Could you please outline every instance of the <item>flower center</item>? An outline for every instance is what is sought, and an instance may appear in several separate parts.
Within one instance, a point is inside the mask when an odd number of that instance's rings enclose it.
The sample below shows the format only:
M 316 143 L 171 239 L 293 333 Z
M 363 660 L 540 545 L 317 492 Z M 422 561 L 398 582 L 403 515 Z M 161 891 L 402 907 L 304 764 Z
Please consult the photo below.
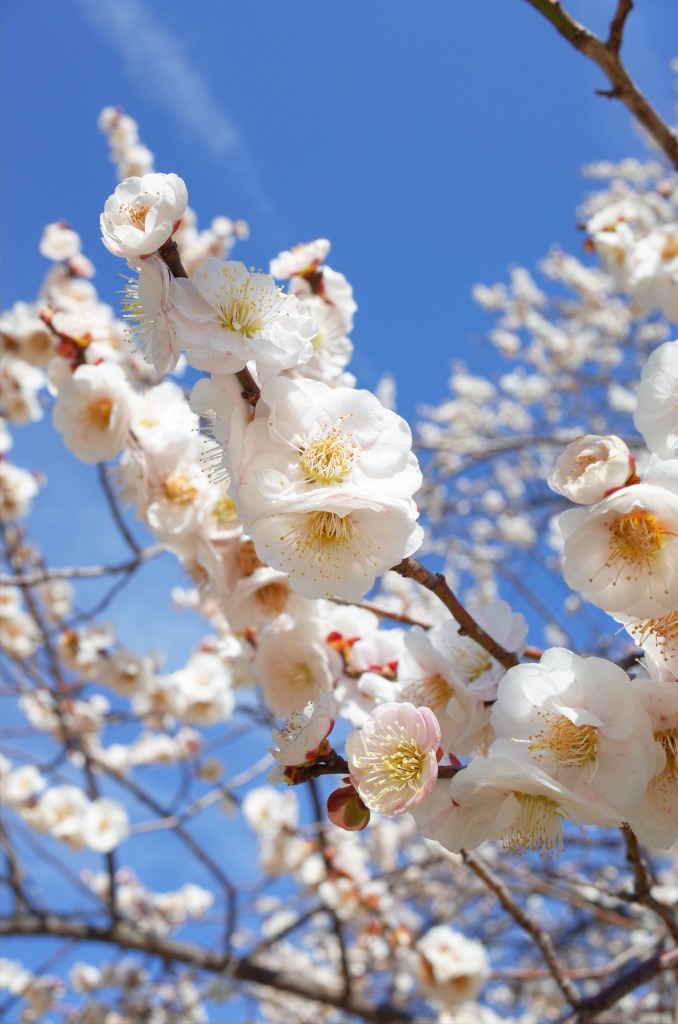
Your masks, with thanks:
M 87 407 L 87 419 L 90 425 L 98 430 L 106 430 L 109 426 L 113 408 L 113 402 L 111 398 L 105 397 L 100 397 L 92 400 Z
M 220 526 L 234 525 L 238 520 L 236 506 L 233 500 L 229 496 L 225 495 L 217 501 L 212 510 L 212 516 Z
M 265 613 L 275 615 L 281 614 L 286 608 L 290 593 L 289 588 L 286 584 L 274 581 L 258 589 L 254 595 L 256 602 Z
M 531 751 L 546 751 L 562 766 L 581 766 L 595 762 L 597 757 L 597 727 L 590 725 L 575 725 L 568 717 L 550 712 L 539 712 L 540 716 L 545 719 L 546 727 L 534 737 L 530 737 L 533 741 L 527 748 Z
M 598 460 L 596 456 L 592 454 L 580 454 L 576 459 L 571 471 L 566 478 L 571 481 L 579 479 L 584 473 L 589 466 L 595 464 Z
M 678 256 L 678 232 L 668 233 L 661 255 L 662 260 L 669 261 Z
M 185 474 L 175 471 L 168 476 L 163 483 L 163 490 L 165 498 L 170 502 L 174 504 L 187 504 L 192 502 L 197 494 L 197 490 L 191 483 L 189 479 Z
M 146 214 L 151 208 L 151 203 L 138 203 L 132 207 L 127 207 L 127 216 L 130 223 L 133 227 L 137 227 L 141 231 L 145 230 L 146 218 Z
M 371 746 L 376 747 L 367 756 L 356 758 L 359 768 L 367 767 L 366 785 L 380 802 L 386 794 L 407 789 L 420 790 L 426 758 L 413 737 L 409 736 L 404 728 L 379 723 L 380 727 L 376 730 L 371 738 Z
M 666 615 L 656 619 L 649 619 L 636 622 L 630 632 L 637 637 L 637 642 L 641 647 L 652 635 L 665 661 L 667 661 L 667 648 L 678 647 L 678 612 L 671 612 Z
M 455 670 L 467 684 L 474 681 L 490 669 L 492 662 L 490 654 L 477 644 L 473 643 L 455 652 Z
M 325 433 L 315 438 L 301 453 L 300 463 L 308 482 L 327 484 L 343 481 L 349 473 L 352 465 L 359 453 L 359 447 L 350 434 L 343 435 L 337 427 L 333 427 Z
M 503 842 L 504 848 L 515 850 L 521 853 L 539 850 L 542 855 L 557 856 L 563 850 L 562 822 L 563 815 L 556 803 L 545 797 L 515 793 L 520 809 L 517 817 L 507 829 Z
M 357 532 L 349 514 L 341 518 L 336 512 L 320 511 L 309 515 L 305 524 L 304 537 L 305 546 L 316 547 L 322 551 L 326 551 L 339 547 L 347 547 L 356 536 Z
M 662 787 L 668 790 L 670 785 L 673 790 L 678 782 L 678 727 L 661 732 L 655 733 L 655 740 L 660 743 L 665 753 L 666 759 L 666 764 L 660 776 Z
M 454 693 L 454 687 L 438 673 L 408 685 L 406 689 L 407 699 L 416 705 L 423 705 L 429 707 L 439 719 L 443 717 L 447 706 Z
M 299 662 L 289 666 L 285 674 L 286 679 L 290 686 L 299 691 L 307 690 L 313 686 L 313 674 L 307 663 Z
M 242 576 L 249 577 L 258 569 L 266 565 L 257 557 L 254 544 L 252 540 L 248 539 L 243 541 L 237 553 L 236 559 L 238 568 Z
M 642 510 L 637 510 L 622 515 L 607 523 L 611 536 L 610 550 L 611 562 L 619 559 L 630 565 L 635 565 L 638 570 L 647 569 L 663 546 L 663 532 L 660 524 L 652 513 Z
M 274 319 L 285 298 L 278 289 L 273 286 L 268 293 L 258 289 L 258 294 L 250 296 L 252 277 L 248 277 L 240 291 L 236 294 L 227 292 L 217 306 L 218 315 L 223 329 L 241 334 L 248 340 L 260 333 L 269 321 Z

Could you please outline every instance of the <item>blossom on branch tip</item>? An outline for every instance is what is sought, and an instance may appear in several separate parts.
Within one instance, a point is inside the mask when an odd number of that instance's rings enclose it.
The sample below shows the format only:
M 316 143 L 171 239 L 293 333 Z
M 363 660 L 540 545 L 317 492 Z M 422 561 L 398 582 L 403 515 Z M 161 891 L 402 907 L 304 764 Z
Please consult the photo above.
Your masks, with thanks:
M 585 505 L 594 504 L 624 485 L 635 472 L 635 463 L 625 442 L 613 435 L 601 436 L 585 434 L 570 443 L 558 458 L 554 467 L 548 478 L 548 483 L 552 490 L 578 504 Z
M 185 183 L 175 174 L 150 173 L 140 177 L 128 177 L 117 186 L 114 193 L 107 200 L 100 218 L 102 241 L 112 254 L 128 259 L 150 255 L 169 239 L 179 223 L 187 207 L 188 195 Z
M 268 749 L 277 762 L 282 766 L 297 767 L 312 764 L 329 753 L 331 748 L 326 739 L 335 724 L 327 706 L 321 703 L 308 702 L 301 712 L 295 712 L 287 719 L 283 730 L 273 730 L 273 740 L 279 746 Z
M 177 334 L 191 366 L 211 373 L 228 374 L 242 370 L 248 362 L 253 361 L 261 382 L 297 364 L 307 362 L 313 355 L 311 340 L 318 331 L 315 322 L 298 298 L 279 289 L 270 275 L 248 271 L 243 263 L 209 258 L 195 273 L 194 280 L 176 279 L 172 285 L 172 301 L 177 312 Z
M 367 806 L 388 816 L 403 814 L 424 799 L 435 785 L 438 773 L 437 755 L 440 742 L 440 728 L 433 712 L 427 707 L 416 708 L 408 703 L 386 702 L 374 710 L 362 727 L 349 735 L 346 741 L 346 754 L 350 770 L 350 779 Z

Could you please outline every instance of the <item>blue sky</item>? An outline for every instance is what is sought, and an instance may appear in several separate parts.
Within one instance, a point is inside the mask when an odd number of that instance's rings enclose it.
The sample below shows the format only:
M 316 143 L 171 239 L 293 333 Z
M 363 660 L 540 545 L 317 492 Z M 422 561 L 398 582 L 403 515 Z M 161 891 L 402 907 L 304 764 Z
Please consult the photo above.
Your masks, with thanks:
M 358 306 L 353 367 L 360 386 L 373 387 L 383 370 L 395 373 L 399 412 L 413 420 L 418 405 L 442 399 L 451 358 L 463 356 L 482 369 L 492 357 L 481 341 L 489 319 L 469 298 L 474 283 L 500 281 L 513 261 L 532 267 L 554 241 L 580 252 L 575 210 L 589 186 L 578 175 L 582 163 L 646 153 L 624 107 L 593 95 L 605 82 L 600 72 L 577 54 L 522 0 L 429 0 L 425 3 L 317 3 L 143 0 L 7 0 L 3 12 L 2 183 L 3 309 L 19 299 L 32 302 L 48 265 L 36 252 L 42 229 L 50 221 L 64 219 L 77 229 L 98 269 L 96 281 L 103 300 L 116 305 L 120 265 L 100 244 L 98 219 L 104 200 L 117 184 L 96 119 L 104 105 L 119 105 L 139 122 L 142 139 L 156 155 L 156 170 L 180 173 L 203 226 L 219 213 L 248 220 L 252 235 L 233 255 L 263 270 L 278 251 L 323 235 L 333 242 L 328 262 L 352 281 Z M 49 485 L 32 518 L 36 530 L 46 537 L 50 564 L 122 560 L 126 554 L 115 534 L 100 530 L 99 506 L 89 497 L 96 474 L 69 455 L 46 425 L 17 432 L 13 459 L 25 468 L 46 468 Z M 168 555 L 151 596 L 142 576 L 118 606 L 122 641 L 145 650 L 162 644 L 170 631 L 169 668 L 184 663 L 192 640 L 204 630 L 188 615 L 172 615 L 157 593 L 181 578 Z M 665 117 L 672 118 L 674 97 L 668 67 L 675 35 L 675 0 L 651 0 L 632 11 L 625 54 L 633 76 Z M 575 0 L 570 10 L 603 33 L 615 4 L 608 0 Z M 150 839 L 138 853 L 143 864 L 154 845 Z

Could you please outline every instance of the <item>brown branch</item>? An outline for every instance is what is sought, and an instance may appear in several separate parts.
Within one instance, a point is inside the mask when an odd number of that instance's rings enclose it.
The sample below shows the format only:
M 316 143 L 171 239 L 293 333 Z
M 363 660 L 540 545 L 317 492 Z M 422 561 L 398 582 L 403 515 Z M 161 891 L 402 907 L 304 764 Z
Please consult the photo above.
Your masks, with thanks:
M 467 865 L 497 897 L 500 903 L 518 925 L 528 934 L 540 951 L 549 968 L 551 975 L 570 1004 L 577 1009 L 580 1004 L 581 998 L 577 988 L 567 976 L 564 969 L 556 955 L 553 945 L 549 937 L 532 918 L 530 918 L 516 902 L 505 885 L 475 854 L 462 850 L 461 855 Z
M 626 19 L 633 7 L 633 0 L 618 0 L 618 6 L 610 26 L 610 32 L 606 44 L 607 47 L 611 52 L 618 53 L 622 45 L 623 33 Z
M 605 74 L 612 86 L 610 90 L 598 90 L 599 94 L 620 100 L 647 131 L 664 153 L 674 168 L 678 169 L 678 136 L 670 128 L 644 96 L 630 77 L 620 58 L 619 53 L 625 21 L 632 6 L 631 0 L 619 0 L 607 42 L 603 41 L 573 18 L 557 0 L 526 0 L 530 5 L 540 12 L 571 45 L 595 63 Z
M 660 917 L 674 940 L 678 943 L 678 920 L 669 907 L 662 903 L 653 896 L 651 890 L 652 882 L 637 837 L 627 823 L 621 827 L 626 846 L 626 856 L 634 877 L 634 888 L 633 899 L 652 911 Z
M 248 958 L 234 959 L 189 943 L 169 939 L 155 934 L 141 933 L 130 923 L 121 921 L 105 926 L 99 926 L 58 915 L 17 914 L 0 919 L 0 935 L 39 935 L 113 944 L 121 949 L 135 950 L 160 957 L 166 962 L 185 963 L 197 969 L 219 974 L 226 973 L 230 978 L 288 993 L 337 1008 L 375 1024 L 394 1024 L 414 1024 L 413 1018 L 402 1010 L 391 1005 L 368 1003 L 356 997 L 345 998 L 340 990 L 315 984 L 311 979 L 272 970 L 252 962 Z
M 448 609 L 460 626 L 459 635 L 468 635 L 507 670 L 519 664 L 519 660 L 514 654 L 507 651 L 482 629 L 453 593 L 442 574 L 431 572 L 415 559 L 408 557 L 391 569 L 406 578 L 411 578 L 435 594 Z
M 601 989 L 594 995 L 584 999 L 574 1013 L 561 1019 L 560 1024 L 590 1024 L 597 1019 L 598 1014 L 612 1006 L 624 997 L 663 972 L 674 971 L 678 968 L 678 946 L 665 952 L 658 951 L 652 956 L 638 963 L 608 985 Z
M 173 277 L 187 279 L 189 276 L 183 265 L 178 249 L 176 241 L 171 236 L 157 251 L 157 255 L 161 258 L 168 268 Z

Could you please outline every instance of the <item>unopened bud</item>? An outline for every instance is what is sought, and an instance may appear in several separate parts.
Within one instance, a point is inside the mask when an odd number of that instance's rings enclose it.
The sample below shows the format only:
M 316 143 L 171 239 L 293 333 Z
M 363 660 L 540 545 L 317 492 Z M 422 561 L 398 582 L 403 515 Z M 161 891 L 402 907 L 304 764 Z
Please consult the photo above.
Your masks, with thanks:
M 364 829 L 368 825 L 370 818 L 370 811 L 364 803 L 353 786 L 349 785 L 336 790 L 331 793 L 327 802 L 327 811 L 330 822 L 347 831 L 355 831 Z

